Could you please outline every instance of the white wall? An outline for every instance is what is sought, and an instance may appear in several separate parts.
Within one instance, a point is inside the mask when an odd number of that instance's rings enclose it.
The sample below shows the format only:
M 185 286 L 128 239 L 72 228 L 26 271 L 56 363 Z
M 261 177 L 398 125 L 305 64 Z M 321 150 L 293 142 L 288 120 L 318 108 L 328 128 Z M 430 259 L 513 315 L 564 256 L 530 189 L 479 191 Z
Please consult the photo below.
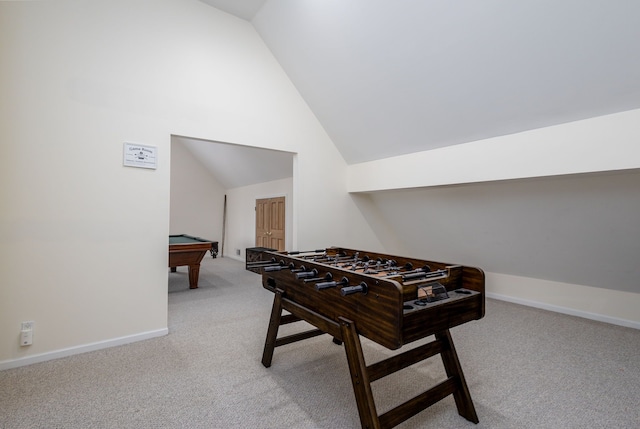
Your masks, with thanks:
M 293 178 L 289 178 L 253 185 L 235 188 L 227 190 L 227 225 L 225 243 L 224 256 L 244 261 L 246 248 L 255 247 L 255 203 L 257 199 L 285 196 L 285 226 L 286 230 L 285 241 L 285 249 L 294 250 L 293 239 Z M 239 249 L 240 255 L 236 254 Z
M 640 109 L 628 111 L 474 142 L 352 165 L 348 169 L 348 192 L 373 192 L 384 190 L 411 188 L 562 175 L 640 169 Z
M 551 281 L 543 279 L 517 276 L 497 273 L 486 273 L 487 293 L 488 297 L 562 313 L 632 328 L 640 329 L 640 324 L 638 313 L 640 306 L 640 294 L 636 293 L 582 285 Z
M 223 224 L 223 211 L 225 191 L 222 186 L 211 173 L 183 144 L 174 140 L 171 145 L 170 200 L 170 234 L 188 234 L 219 242 L 221 244 Z
M 326 242 L 338 243 L 348 227 L 340 220 L 361 218 L 353 206 L 346 204 L 346 165 L 328 137 L 250 24 L 194 0 L 116 0 L 93 2 L 62 0 L 54 2 L 0 2 L 0 92 L 2 96 L 0 116 L 0 198 L 3 208 L 0 214 L 0 258 L 4 267 L 0 295 L 0 369 L 167 333 L 167 236 L 169 232 L 170 144 L 172 134 L 296 152 L 298 167 L 294 173 L 298 236 L 296 246 L 314 246 Z M 159 161 L 156 171 L 122 167 L 122 146 L 125 141 L 157 146 Z M 20 321 L 35 321 L 34 345 L 27 347 L 18 346 Z M 318 207 L 332 208 L 319 213 Z M 230 244 L 231 249 L 245 244 Z
M 386 226 L 378 236 L 383 247 L 398 248 L 407 255 L 478 266 L 487 271 L 487 290 L 491 296 L 640 328 L 640 312 L 631 309 L 640 308 L 640 265 L 638 259 L 640 252 L 640 144 L 640 110 L 624 112 L 477 142 L 350 166 L 348 170 L 349 188 L 356 200 L 371 213 L 377 212 L 378 223 Z

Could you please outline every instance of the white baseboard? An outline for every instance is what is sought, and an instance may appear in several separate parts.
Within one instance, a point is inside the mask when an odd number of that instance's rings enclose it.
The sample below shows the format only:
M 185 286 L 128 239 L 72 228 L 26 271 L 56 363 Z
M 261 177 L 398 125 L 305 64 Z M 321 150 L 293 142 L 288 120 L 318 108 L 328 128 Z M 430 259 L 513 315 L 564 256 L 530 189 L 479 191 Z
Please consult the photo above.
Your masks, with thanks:
M 570 315 L 640 330 L 640 319 L 638 311 L 640 307 L 640 293 L 625 291 L 532 278 L 496 273 L 486 272 L 486 296 L 492 298 L 569 315 Z
M 555 312 L 589 319 L 612 324 L 636 329 L 640 329 L 640 322 L 622 319 L 600 314 L 592 313 L 584 311 L 530 300 L 504 295 L 490 292 L 486 292 L 486 297 L 527 306 Z
M 98 350 L 127 344 L 157 337 L 163 336 L 168 334 L 168 328 L 145 332 L 129 336 L 121 337 L 112 339 L 68 348 L 26 357 L 15 359 L 0 361 L 0 371 L 47 361 L 60 358 Z

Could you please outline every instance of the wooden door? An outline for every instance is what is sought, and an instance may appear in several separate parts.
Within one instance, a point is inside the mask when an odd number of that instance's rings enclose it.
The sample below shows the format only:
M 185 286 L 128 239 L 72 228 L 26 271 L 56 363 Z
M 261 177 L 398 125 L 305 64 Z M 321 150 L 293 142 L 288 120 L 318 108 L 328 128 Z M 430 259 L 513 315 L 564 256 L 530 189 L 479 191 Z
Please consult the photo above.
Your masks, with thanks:
M 256 246 L 270 248 L 280 251 L 285 250 L 285 197 L 278 197 L 276 198 L 256 199 Z

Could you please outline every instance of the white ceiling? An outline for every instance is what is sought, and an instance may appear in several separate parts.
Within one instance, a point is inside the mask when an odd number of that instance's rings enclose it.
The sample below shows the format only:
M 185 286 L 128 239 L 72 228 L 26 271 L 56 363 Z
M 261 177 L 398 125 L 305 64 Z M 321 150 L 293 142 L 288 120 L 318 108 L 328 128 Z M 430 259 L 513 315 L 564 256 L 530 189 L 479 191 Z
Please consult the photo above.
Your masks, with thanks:
M 173 136 L 172 141 L 183 144 L 211 173 L 225 189 L 230 189 L 292 177 L 293 173 L 293 158 L 294 154 L 290 153 L 260 148 L 209 141 L 178 136 Z
M 265 2 L 267 0 L 199 0 L 205 3 L 224 11 L 246 20 L 251 21 L 256 14 Z
M 324 127 L 348 163 L 356 163 L 451 145 L 633 109 L 640 108 L 640 0 L 461 0 L 453 2 L 446 0 L 415 1 L 409 0 L 200 0 L 208 4 L 250 21 L 264 40 Z

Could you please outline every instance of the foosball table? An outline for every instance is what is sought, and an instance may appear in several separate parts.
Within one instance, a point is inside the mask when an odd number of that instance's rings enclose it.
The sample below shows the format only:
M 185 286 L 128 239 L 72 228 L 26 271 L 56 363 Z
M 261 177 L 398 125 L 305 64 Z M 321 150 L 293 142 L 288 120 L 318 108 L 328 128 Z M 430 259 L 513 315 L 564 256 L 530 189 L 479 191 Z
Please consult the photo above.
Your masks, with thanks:
M 323 334 L 331 335 L 335 344 L 344 344 L 362 429 L 392 428 L 446 397 L 453 395 L 458 413 L 471 422 L 479 423 L 449 329 L 484 316 L 485 306 L 485 283 L 483 271 L 477 268 L 337 247 L 310 251 L 282 252 L 266 250 L 254 255 L 246 268 L 262 274 L 262 286 L 275 294 L 261 363 L 266 367 L 271 366 L 275 348 Z M 440 355 L 446 372 L 446 379 L 413 398 L 380 415 L 377 414 L 371 383 L 436 355 Z M 365 337 L 391 350 L 396 350 L 407 344 L 434 335 L 434 340 L 373 364 L 365 363 L 360 336 Z M 315 329 L 278 338 L 279 326 L 303 320 L 313 325 Z

